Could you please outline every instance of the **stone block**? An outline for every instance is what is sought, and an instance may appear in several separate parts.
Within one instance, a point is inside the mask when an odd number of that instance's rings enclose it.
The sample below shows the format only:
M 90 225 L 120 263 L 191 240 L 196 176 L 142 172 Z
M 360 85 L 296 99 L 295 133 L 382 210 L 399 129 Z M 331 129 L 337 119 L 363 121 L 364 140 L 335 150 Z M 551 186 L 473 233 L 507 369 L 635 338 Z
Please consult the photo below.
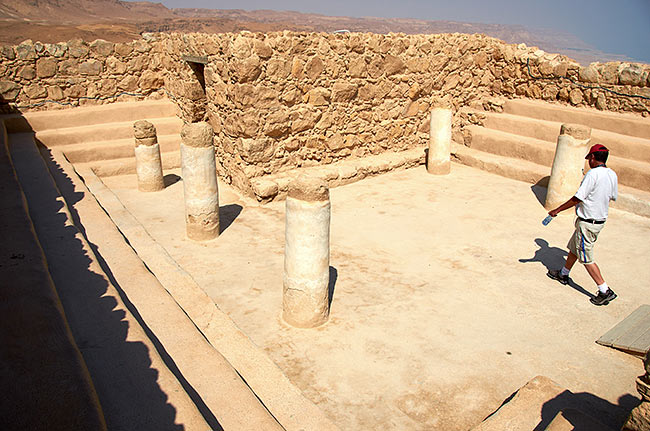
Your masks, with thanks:
M 47 96 L 47 89 L 42 86 L 38 84 L 35 84 L 24 87 L 23 88 L 24 93 L 26 94 L 28 98 L 33 99 L 43 98 Z
M 268 179 L 259 178 L 252 181 L 251 180 L 251 184 L 253 191 L 258 199 L 259 200 L 266 200 L 273 199 L 278 193 L 278 185 L 275 181 Z
M 0 96 L 2 100 L 12 102 L 15 100 L 20 92 L 21 88 L 17 83 L 10 81 L 0 81 Z
M 278 139 L 288 135 L 291 126 L 289 112 L 285 109 L 277 109 L 269 114 L 265 119 L 264 134 L 270 137 Z
M 16 54 L 13 47 L 11 46 L 2 46 L 0 49 L 0 55 L 4 58 L 8 60 L 13 60 L 16 58 Z
M 644 71 L 642 66 L 638 64 L 633 64 L 625 67 L 621 67 L 619 73 L 618 79 L 620 84 L 624 85 L 639 86 L 645 86 L 646 77 L 644 75 Z
M 114 43 L 106 41 L 101 39 L 98 39 L 90 43 L 90 49 L 91 53 L 97 57 L 101 58 L 105 58 L 111 55 L 114 51 Z
M 257 56 L 258 56 L 263 59 L 268 59 L 272 56 L 273 52 L 272 48 L 269 45 L 262 41 L 256 39 L 253 43 L 253 50 Z
M 307 95 L 307 103 L 316 106 L 324 106 L 329 104 L 331 93 L 330 91 L 324 88 L 316 88 L 309 91 Z
M 292 112 L 291 113 L 291 129 L 292 133 L 298 133 L 314 128 L 320 119 L 322 115 L 319 111 L 307 108 L 301 108 Z
M 404 62 L 398 57 L 394 55 L 389 54 L 384 57 L 383 63 L 383 70 L 387 76 L 391 76 L 402 72 L 406 69 Z
M 357 85 L 350 83 L 340 82 L 336 82 L 332 88 L 332 102 L 348 102 L 352 101 L 356 97 L 358 90 Z
M 302 60 L 301 59 L 297 57 L 293 57 L 291 71 L 291 76 L 297 80 L 301 80 L 304 76 L 304 64 Z
M 131 44 L 125 43 L 117 43 L 114 45 L 114 49 L 115 53 L 123 57 L 125 57 L 129 55 L 133 52 L 133 47 Z
M 48 99 L 55 100 L 61 100 L 65 97 L 64 96 L 63 90 L 59 86 L 55 85 L 47 88 L 47 95 Z
M 59 43 L 55 44 L 47 44 L 45 45 L 47 53 L 56 58 L 60 58 L 64 56 L 68 49 L 67 44 L 63 43 Z
M 124 62 L 113 56 L 106 58 L 105 64 L 107 72 L 120 75 L 125 73 L 127 70 L 127 64 Z
M 149 90 L 158 89 L 162 87 L 164 83 L 163 77 L 161 73 L 150 71 L 144 71 L 139 80 L 139 87 L 144 90 Z
M 578 105 L 582 103 L 583 103 L 584 99 L 582 91 L 576 88 L 572 90 L 571 90 L 569 94 L 569 101 L 574 105 Z
M 33 60 L 37 58 L 37 55 L 33 44 L 31 40 L 27 40 L 15 47 L 16 57 L 20 60 Z
M 31 80 L 35 78 L 36 76 L 36 70 L 34 66 L 32 65 L 28 65 L 21 67 L 18 72 L 18 76 L 23 79 L 26 80 Z
M 307 62 L 304 68 L 305 75 L 312 81 L 319 77 L 323 71 L 325 67 L 325 65 L 321 58 L 317 56 L 314 56 Z
M 252 56 L 244 60 L 235 62 L 233 69 L 236 75 L 238 82 L 243 83 L 251 82 L 256 80 L 260 75 L 262 71 L 260 59 L 256 56 Z
M 272 159 L 275 149 L 271 141 L 260 139 L 246 139 L 242 138 L 237 141 L 237 149 L 241 158 L 246 162 L 251 163 L 266 163 Z
M 46 78 L 51 77 L 55 75 L 57 70 L 57 60 L 53 58 L 49 57 L 42 57 L 37 60 L 36 65 L 36 73 L 39 78 Z
M 99 61 L 94 59 L 90 59 L 80 64 L 78 70 L 80 74 L 85 75 L 96 76 L 100 75 L 103 69 L 103 63 Z
M 68 50 L 70 57 L 77 58 L 82 58 L 88 55 L 89 51 L 89 47 L 83 40 L 79 39 L 74 39 L 67 42 Z
M 589 66 L 580 68 L 578 78 L 581 82 L 594 83 L 599 83 L 599 75 L 597 69 L 591 65 Z
M 289 62 L 284 59 L 278 58 L 272 58 L 267 62 L 266 69 L 266 78 L 276 81 L 281 81 L 287 79 L 291 73 L 292 66 Z
M 131 75 L 129 75 L 120 80 L 117 85 L 120 90 L 131 91 L 135 91 L 138 87 L 138 82 L 137 78 Z

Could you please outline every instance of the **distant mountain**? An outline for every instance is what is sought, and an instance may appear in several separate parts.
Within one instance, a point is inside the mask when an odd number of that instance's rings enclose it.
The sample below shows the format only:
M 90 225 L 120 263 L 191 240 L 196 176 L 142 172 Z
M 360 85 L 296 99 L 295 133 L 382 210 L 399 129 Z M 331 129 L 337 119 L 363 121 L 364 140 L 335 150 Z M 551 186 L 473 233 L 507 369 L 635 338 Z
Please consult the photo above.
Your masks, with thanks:
M 62 24 L 75 24 L 102 21 L 114 19 L 125 20 L 135 20 L 170 17 L 175 16 L 173 12 L 160 3 L 142 2 L 126 2 L 118 0 L 0 0 L 0 19 L 56 22 Z
M 329 32 L 340 30 L 381 33 L 400 32 L 408 34 L 459 33 L 482 33 L 514 44 L 523 43 L 529 46 L 536 46 L 548 52 L 565 54 L 583 64 L 595 61 L 634 61 L 626 56 L 605 53 L 594 48 L 570 33 L 555 30 L 530 28 L 519 25 L 484 24 L 447 21 L 430 21 L 415 19 L 337 17 L 288 11 L 257 10 L 253 11 L 184 8 L 170 9 L 161 4 L 143 1 L 131 2 L 116 0 L 0 0 L 0 43 L 16 44 L 28 38 L 45 42 L 57 42 L 76 37 L 87 38 L 91 37 L 117 41 L 130 40 L 142 32 L 235 32 L 243 30 L 264 32 L 282 30 Z

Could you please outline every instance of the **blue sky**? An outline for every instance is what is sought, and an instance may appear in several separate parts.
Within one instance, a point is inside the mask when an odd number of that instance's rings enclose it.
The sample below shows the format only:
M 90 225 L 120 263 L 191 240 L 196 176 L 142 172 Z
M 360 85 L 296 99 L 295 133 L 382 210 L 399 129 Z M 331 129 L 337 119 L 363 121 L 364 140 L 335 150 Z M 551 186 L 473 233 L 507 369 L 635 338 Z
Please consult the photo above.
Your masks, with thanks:
M 241 9 L 250 10 L 261 9 L 288 10 L 337 16 L 415 18 L 429 20 L 445 20 L 486 23 L 515 24 L 532 27 L 557 29 L 574 34 L 587 43 L 605 52 L 624 55 L 650 63 L 650 0 L 438 0 L 327 0 L 323 1 L 297 0 L 240 0 L 236 2 L 213 0 L 158 0 L 168 8 L 187 7 L 221 9 Z

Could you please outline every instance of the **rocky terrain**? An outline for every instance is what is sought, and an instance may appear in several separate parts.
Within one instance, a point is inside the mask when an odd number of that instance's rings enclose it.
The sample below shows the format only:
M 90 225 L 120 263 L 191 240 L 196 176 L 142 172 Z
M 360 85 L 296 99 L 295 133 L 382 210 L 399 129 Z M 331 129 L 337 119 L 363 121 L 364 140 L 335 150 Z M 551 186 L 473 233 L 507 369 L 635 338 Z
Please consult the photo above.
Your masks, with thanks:
M 76 38 L 92 41 L 99 38 L 114 42 L 127 42 L 135 39 L 143 32 L 194 32 L 217 33 L 242 31 L 265 32 L 282 30 L 328 32 L 346 30 L 357 32 L 423 34 L 454 33 L 483 34 L 501 39 L 509 43 L 524 43 L 530 46 L 537 46 L 546 51 L 564 54 L 583 64 L 588 64 L 594 61 L 630 61 L 626 56 L 604 53 L 595 49 L 571 34 L 543 29 L 534 29 L 521 26 L 407 19 L 335 17 L 286 11 L 258 10 L 254 11 L 203 9 L 169 9 L 160 3 L 144 2 L 127 2 L 115 0 L 0 0 L 0 43 L 15 45 L 27 39 L 49 43 L 61 42 Z

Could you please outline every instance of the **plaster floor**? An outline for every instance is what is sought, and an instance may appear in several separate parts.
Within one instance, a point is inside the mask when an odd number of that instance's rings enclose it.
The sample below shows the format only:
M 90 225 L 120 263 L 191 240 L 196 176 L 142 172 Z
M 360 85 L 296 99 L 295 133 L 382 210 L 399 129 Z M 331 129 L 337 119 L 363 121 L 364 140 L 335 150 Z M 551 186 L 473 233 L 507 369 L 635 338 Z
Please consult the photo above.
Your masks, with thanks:
M 201 244 L 185 238 L 183 191 L 182 180 L 169 185 L 163 192 L 138 193 L 135 175 L 103 178 L 105 183 L 152 235 L 254 342 L 264 349 L 296 386 L 344 430 L 466 430 L 478 424 L 516 390 L 536 375 L 545 375 L 602 408 L 603 421 L 620 425 L 638 397 L 633 381 L 642 373 L 642 361 L 630 355 L 597 345 L 594 341 L 643 303 L 649 303 L 650 269 L 650 219 L 613 209 L 599 239 L 595 254 L 603 275 L 620 297 L 604 308 L 591 305 L 588 296 L 596 287 L 579 263 L 572 272 L 573 286 L 564 286 L 546 277 L 547 268 L 560 268 L 566 255 L 565 244 L 574 227 L 570 210 L 545 227 L 540 224 L 546 213 L 537 195 L 545 190 L 454 163 L 450 176 L 430 176 L 423 167 L 388 174 L 332 189 L 331 271 L 335 284 L 329 323 L 315 329 L 294 329 L 281 320 L 284 231 L 284 201 L 263 205 L 239 195 L 236 190 L 220 182 L 221 237 Z M 181 173 L 177 170 L 165 172 L 170 178 Z

